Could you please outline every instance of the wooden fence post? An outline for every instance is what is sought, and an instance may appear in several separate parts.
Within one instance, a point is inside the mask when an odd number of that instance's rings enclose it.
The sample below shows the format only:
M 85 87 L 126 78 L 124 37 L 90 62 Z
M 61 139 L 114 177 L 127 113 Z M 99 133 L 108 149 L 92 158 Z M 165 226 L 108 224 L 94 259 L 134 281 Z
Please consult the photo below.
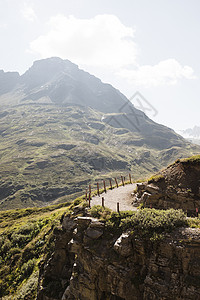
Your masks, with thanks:
M 115 178 L 115 182 L 118 189 L 118 185 L 117 178 Z
M 119 202 L 117 202 L 117 212 L 119 213 L 120 212 L 119 207 Z
M 196 208 L 196 217 L 198 217 L 198 208 Z
M 105 180 L 103 180 L 104 187 L 104 191 L 106 194 L 106 185 Z
M 91 185 L 89 185 L 89 192 L 91 195 Z
M 104 204 L 104 197 L 102 197 L 102 207 L 104 208 L 105 207 Z
M 132 183 L 131 178 L 131 174 L 129 172 L 130 185 Z
M 110 187 L 112 191 L 112 180 L 110 178 L 109 182 L 110 180 Z
M 124 187 L 124 180 L 122 175 L 121 178 L 122 184 Z
M 100 196 L 99 189 L 99 183 L 97 181 L 97 192 L 98 196 Z

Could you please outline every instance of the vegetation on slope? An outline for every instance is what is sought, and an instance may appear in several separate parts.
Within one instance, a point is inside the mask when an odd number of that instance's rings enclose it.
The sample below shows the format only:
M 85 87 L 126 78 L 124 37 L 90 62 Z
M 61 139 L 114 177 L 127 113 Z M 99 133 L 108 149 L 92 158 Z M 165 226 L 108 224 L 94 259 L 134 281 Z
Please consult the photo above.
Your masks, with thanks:
M 94 217 L 98 218 L 105 222 L 108 229 L 111 230 L 120 230 L 122 231 L 131 230 L 137 237 L 142 238 L 153 240 L 157 238 L 161 238 L 163 233 L 170 232 L 174 229 L 178 227 L 184 227 L 189 226 L 186 216 L 182 210 L 175 210 L 173 209 L 165 210 L 147 209 L 149 208 L 140 209 L 136 211 L 127 211 L 118 213 L 102 207 L 98 205 L 94 206 L 90 209 L 90 214 Z
M 54 238 L 53 231 L 55 227 L 60 225 L 60 219 L 63 213 L 67 211 L 68 203 L 42 208 L 25 209 L 2 212 L 0 212 L 0 293 L 0 297 L 7 296 L 8 299 L 26 299 L 35 299 L 36 295 L 39 271 L 39 263 L 41 259 L 51 254 L 54 249 Z
M 46 205 L 48 203 L 63 202 L 74 199 L 83 193 L 89 183 L 94 184 L 98 181 L 132 173 L 135 179 L 144 177 L 170 163 L 176 158 L 187 156 L 195 151 L 189 144 L 184 147 L 174 147 L 160 151 L 157 147 L 145 145 L 145 140 L 138 144 L 141 139 L 140 132 L 132 132 L 126 129 L 112 127 L 108 124 L 102 122 L 103 114 L 92 109 L 75 106 L 62 107 L 54 105 L 29 104 L 6 108 L 0 118 L 0 209 L 7 209 Z
M 183 159 L 179 160 L 184 163 L 184 162 L 187 163 L 195 163 L 193 164 L 198 163 L 200 163 L 200 155 L 194 155 L 196 156 L 192 156 L 188 158 Z
M 34 208 L 0 212 L 0 243 L 1 247 L 0 254 L 0 296 L 6 299 L 26 299 L 33 300 L 36 298 L 39 270 L 39 265 L 42 259 L 46 261 L 50 257 L 54 250 L 55 232 L 60 225 L 60 221 L 64 213 L 70 215 L 73 219 L 77 215 L 72 213 L 77 205 L 81 208 L 75 211 L 81 216 L 81 211 L 85 213 L 83 208 L 87 206 L 83 198 L 77 198 L 69 207 L 69 203 L 51 206 L 43 208 Z M 153 242 L 158 241 L 163 238 L 165 233 L 169 232 L 178 227 L 185 227 L 189 226 L 193 227 L 200 228 L 200 218 L 186 218 L 186 215 L 180 210 L 169 210 L 143 209 L 136 211 L 129 211 L 117 213 L 110 210 L 110 209 L 99 206 L 94 206 L 88 210 L 88 214 L 105 222 L 108 232 L 113 233 L 117 231 L 122 232 L 128 230 L 138 238 L 148 240 Z

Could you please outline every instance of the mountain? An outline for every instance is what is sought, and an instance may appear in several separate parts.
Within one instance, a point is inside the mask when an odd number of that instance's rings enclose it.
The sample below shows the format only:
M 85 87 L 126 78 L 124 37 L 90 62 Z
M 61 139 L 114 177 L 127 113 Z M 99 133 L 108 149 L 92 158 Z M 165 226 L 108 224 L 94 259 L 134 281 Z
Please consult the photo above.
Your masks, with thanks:
M 194 126 L 193 128 L 189 128 L 185 130 L 180 130 L 179 132 L 184 138 L 193 143 L 198 144 L 200 145 L 200 127 L 198 126 Z
M 97 78 L 79 69 L 78 66 L 69 61 L 54 57 L 34 62 L 33 66 L 21 76 L 15 72 L 5 72 L 1 71 L 0 85 L 7 87 L 4 89 L 0 89 L 0 95 L 10 92 L 14 92 L 16 96 L 20 94 L 20 98 L 16 97 L 12 103 L 23 104 L 32 102 L 49 103 L 59 105 L 74 104 L 93 108 L 103 112 L 118 112 L 121 107 L 125 104 L 127 100 L 125 96 L 108 84 L 104 84 Z
M 135 179 L 147 177 L 150 173 L 158 171 L 176 159 L 199 153 L 199 147 L 191 144 L 171 129 L 154 122 L 143 113 L 135 108 L 124 95 L 110 85 L 101 82 L 101 80 L 80 69 L 74 64 L 69 61 L 58 58 L 50 58 L 35 62 L 31 68 L 21 76 L 17 73 L 0 71 L 0 209 L 18 208 L 34 206 L 43 206 L 49 203 L 62 202 L 73 199 L 87 188 L 90 182 L 95 188 L 96 182 L 115 177 L 132 173 Z

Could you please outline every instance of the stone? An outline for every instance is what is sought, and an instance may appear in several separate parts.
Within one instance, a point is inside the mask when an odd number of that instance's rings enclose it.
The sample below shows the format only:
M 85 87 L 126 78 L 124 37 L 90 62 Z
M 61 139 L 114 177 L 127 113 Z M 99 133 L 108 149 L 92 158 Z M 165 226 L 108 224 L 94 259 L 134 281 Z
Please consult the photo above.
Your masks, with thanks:
M 146 203 L 146 201 L 148 201 L 151 196 L 151 194 L 146 192 L 145 191 L 142 195 L 141 200 L 142 203 Z
M 155 194 L 159 192 L 160 191 L 159 187 L 151 184 L 147 184 L 149 185 L 146 185 L 145 190 L 151 194 Z
M 71 239 L 69 243 L 68 244 L 69 248 L 68 246 L 69 252 L 76 253 L 81 249 L 81 245 L 76 241 L 73 240 L 75 239 Z
M 111 236 L 104 230 L 103 223 L 98 220 L 85 218 L 74 221 L 78 227 L 78 222 L 86 225 L 80 226 L 77 233 L 62 231 L 61 234 L 64 242 L 60 243 L 61 235 L 55 237 L 60 240 L 56 244 L 55 251 L 50 260 L 43 265 L 40 269 L 39 291 L 37 299 L 42 300 L 48 299 L 55 300 L 75 300 L 81 299 L 86 300 L 109 299 L 138 300 L 161 299 L 165 300 L 178 299 L 200 299 L 200 229 L 196 228 L 180 228 L 171 233 L 166 234 L 165 239 L 156 242 L 156 247 L 152 247 L 151 241 L 141 239 L 128 232 L 119 233 L 113 231 Z M 61 282 L 61 289 L 56 297 L 46 283 L 51 284 L 52 281 L 53 284 Z M 79 243 L 78 234 L 82 235 L 82 242 Z M 46 289 L 48 287 L 52 293 L 46 295 Z M 72 220 L 68 219 L 70 224 Z M 83 242 L 87 239 L 87 243 Z
M 130 243 L 129 234 L 127 233 L 122 233 L 122 234 L 116 241 L 114 245 L 114 250 L 122 256 L 127 257 L 131 255 L 133 251 L 131 241 Z
M 91 239 L 97 239 L 103 235 L 103 231 L 101 230 L 97 230 L 92 228 L 88 228 L 85 233 L 87 237 L 89 237 Z
M 98 228 L 103 229 L 105 225 L 103 224 L 105 223 L 98 221 L 100 220 L 93 219 L 90 225 L 90 228 Z

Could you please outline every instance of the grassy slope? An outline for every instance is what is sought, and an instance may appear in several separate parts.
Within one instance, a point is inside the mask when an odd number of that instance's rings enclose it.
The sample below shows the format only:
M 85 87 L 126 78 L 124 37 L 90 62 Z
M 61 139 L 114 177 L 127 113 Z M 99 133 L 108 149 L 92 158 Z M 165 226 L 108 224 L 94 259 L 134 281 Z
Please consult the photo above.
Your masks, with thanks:
M 5 299 L 24 299 L 24 296 L 29 297 L 25 299 L 35 299 L 38 281 L 38 276 L 39 272 L 38 265 L 41 259 L 52 253 L 54 245 L 53 231 L 55 227 L 60 225 L 60 219 L 63 213 L 67 211 L 68 204 L 62 204 L 58 205 L 39 209 L 37 208 L 17 210 L 8 211 L 0 213 L 0 242 L 1 246 L 0 255 L 0 297 L 5 297 Z
M 51 105 L 29 105 L 12 106 L 3 110 L 8 113 L 0 117 L 0 209 L 8 209 L 35 206 L 41 206 L 53 201 L 63 202 L 71 200 L 80 195 L 90 182 L 94 184 L 96 180 L 104 179 L 116 176 L 125 175 L 131 172 L 135 179 L 147 177 L 151 173 L 156 171 L 170 163 L 176 158 L 189 156 L 198 150 L 188 145 L 182 148 L 176 147 L 161 151 L 145 145 L 140 146 L 128 145 L 129 140 L 136 141 L 140 138 L 139 134 L 106 125 L 101 122 L 102 114 L 91 109 L 85 110 L 79 107 L 62 107 Z

